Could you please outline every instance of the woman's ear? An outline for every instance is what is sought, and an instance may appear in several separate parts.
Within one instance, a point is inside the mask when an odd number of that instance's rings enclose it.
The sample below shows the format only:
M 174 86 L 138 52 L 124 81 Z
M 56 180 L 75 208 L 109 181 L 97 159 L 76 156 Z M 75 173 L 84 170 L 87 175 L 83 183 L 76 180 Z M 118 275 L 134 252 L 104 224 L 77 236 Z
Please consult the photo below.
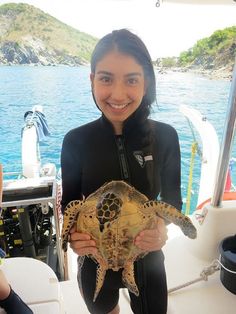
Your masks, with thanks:
M 91 86 L 93 89 L 94 77 L 95 76 L 94 73 L 90 73 L 90 80 Z

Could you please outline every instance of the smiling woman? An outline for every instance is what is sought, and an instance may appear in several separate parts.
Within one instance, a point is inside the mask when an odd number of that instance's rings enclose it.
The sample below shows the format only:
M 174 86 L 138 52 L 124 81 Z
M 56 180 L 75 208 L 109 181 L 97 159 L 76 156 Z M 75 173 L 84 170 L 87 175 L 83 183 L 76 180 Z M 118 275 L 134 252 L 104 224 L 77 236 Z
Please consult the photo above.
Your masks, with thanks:
M 172 126 L 149 119 L 150 109 L 156 98 L 156 83 L 154 69 L 150 55 L 145 45 L 139 37 L 126 29 L 120 29 L 107 34 L 97 43 L 91 58 L 91 72 L 90 76 L 94 101 L 102 113 L 100 118 L 75 129 L 66 134 L 63 142 L 61 162 L 63 191 L 62 200 L 63 210 L 70 201 L 87 197 L 106 182 L 117 180 L 126 181 L 150 199 L 160 198 L 180 210 L 182 204 L 180 192 L 180 151 L 177 133 Z M 164 258 L 161 250 L 167 239 L 167 232 L 164 220 L 158 216 L 156 224 L 148 226 L 134 234 L 134 245 L 148 254 L 142 259 L 137 260 L 135 265 L 131 270 L 137 279 L 138 295 L 130 291 L 131 307 L 134 313 L 166 314 L 167 306 L 167 291 Z M 97 300 L 93 299 L 96 283 L 96 264 L 88 255 L 92 254 L 99 259 L 99 251 L 100 247 L 93 236 L 77 226 L 73 226 L 70 230 L 70 245 L 74 252 L 79 255 L 79 261 L 78 276 L 80 289 L 90 313 L 106 313 L 115 314 L 119 313 L 119 289 L 124 287 L 122 270 L 108 269 L 105 279 L 99 281 L 102 287 Z M 109 230 L 110 224 L 101 225 L 102 230 Z M 89 203 L 96 213 L 98 208 Z M 65 212 L 65 222 L 69 214 Z M 130 262 L 128 257 L 125 263 Z

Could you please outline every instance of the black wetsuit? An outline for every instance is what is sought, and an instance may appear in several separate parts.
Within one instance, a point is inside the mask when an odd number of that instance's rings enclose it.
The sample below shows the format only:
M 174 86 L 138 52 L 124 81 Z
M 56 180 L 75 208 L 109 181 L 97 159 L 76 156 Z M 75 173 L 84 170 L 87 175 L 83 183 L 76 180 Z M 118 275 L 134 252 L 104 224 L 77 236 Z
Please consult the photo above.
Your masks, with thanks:
M 10 292 L 9 296 L 5 299 L 4 300 L 0 300 L 0 308 L 3 308 L 7 314 L 33 314 L 33 312 L 21 298 L 11 289 Z
M 151 120 L 146 121 L 150 126 L 154 139 L 149 147 L 142 148 L 138 123 L 133 119 L 128 119 L 124 126 L 122 136 L 115 136 L 111 123 L 103 116 L 97 120 L 72 130 L 64 137 L 61 159 L 63 192 L 62 201 L 62 209 L 66 206 L 69 201 L 76 199 L 82 199 L 83 195 L 86 197 L 106 182 L 113 180 L 124 180 L 128 182 L 150 199 L 154 199 L 158 197 L 180 209 L 182 205 L 180 187 L 180 153 L 178 137 L 174 128 L 166 124 Z M 165 314 L 167 310 L 167 295 L 166 278 L 164 264 L 164 258 L 162 250 L 150 253 L 135 263 L 135 277 L 140 293 L 140 298 L 130 293 L 131 301 L 131 306 L 134 313 L 151 314 Z M 105 314 L 110 312 L 118 302 L 119 288 L 124 287 L 121 278 L 121 270 L 117 272 L 108 269 L 104 284 L 94 304 L 92 300 L 95 288 L 96 264 L 89 258 L 79 258 L 79 266 L 78 279 L 85 301 L 90 312 L 96 314 Z

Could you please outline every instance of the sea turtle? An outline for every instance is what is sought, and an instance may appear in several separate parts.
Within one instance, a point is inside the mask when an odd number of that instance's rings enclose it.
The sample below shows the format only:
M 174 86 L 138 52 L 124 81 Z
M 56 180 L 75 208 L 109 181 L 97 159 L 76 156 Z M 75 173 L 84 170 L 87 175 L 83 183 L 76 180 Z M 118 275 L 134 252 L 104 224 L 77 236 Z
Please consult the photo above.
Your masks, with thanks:
M 133 262 L 139 258 L 144 256 L 148 253 L 134 245 L 134 239 L 141 230 L 153 228 L 156 224 L 158 216 L 179 226 L 182 230 L 184 234 L 191 238 L 196 238 L 196 230 L 189 218 L 181 213 L 174 207 L 164 202 L 155 200 L 151 201 L 143 194 L 138 191 L 133 187 L 123 181 L 112 181 L 107 183 L 83 200 L 75 200 L 70 202 L 65 208 L 62 232 L 62 247 L 65 252 L 67 250 L 67 246 L 69 231 L 77 219 L 77 231 L 90 234 L 95 241 L 98 249 L 97 254 L 90 256 L 98 262 L 96 285 L 94 296 L 94 302 L 103 284 L 107 268 L 116 271 L 123 267 L 122 279 L 125 286 L 136 295 L 140 294 L 134 278 L 134 267 Z

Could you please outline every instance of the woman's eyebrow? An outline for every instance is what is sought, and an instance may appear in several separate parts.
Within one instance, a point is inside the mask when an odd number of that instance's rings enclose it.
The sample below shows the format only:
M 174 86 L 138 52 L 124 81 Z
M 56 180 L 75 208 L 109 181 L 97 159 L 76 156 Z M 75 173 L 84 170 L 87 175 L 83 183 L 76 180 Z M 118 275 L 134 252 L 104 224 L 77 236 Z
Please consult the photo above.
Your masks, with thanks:
M 140 72 L 130 72 L 132 73 L 128 73 L 123 76 L 127 77 L 138 76 L 142 76 L 142 73 Z M 103 74 L 107 75 L 114 76 L 114 74 L 108 71 L 102 70 L 99 71 L 95 74 Z
M 127 74 L 126 73 L 125 77 L 138 76 L 142 76 L 142 73 L 140 72 L 132 72 Z
M 101 74 L 110 75 L 114 75 L 110 72 L 101 70 L 97 72 L 97 74 Z

